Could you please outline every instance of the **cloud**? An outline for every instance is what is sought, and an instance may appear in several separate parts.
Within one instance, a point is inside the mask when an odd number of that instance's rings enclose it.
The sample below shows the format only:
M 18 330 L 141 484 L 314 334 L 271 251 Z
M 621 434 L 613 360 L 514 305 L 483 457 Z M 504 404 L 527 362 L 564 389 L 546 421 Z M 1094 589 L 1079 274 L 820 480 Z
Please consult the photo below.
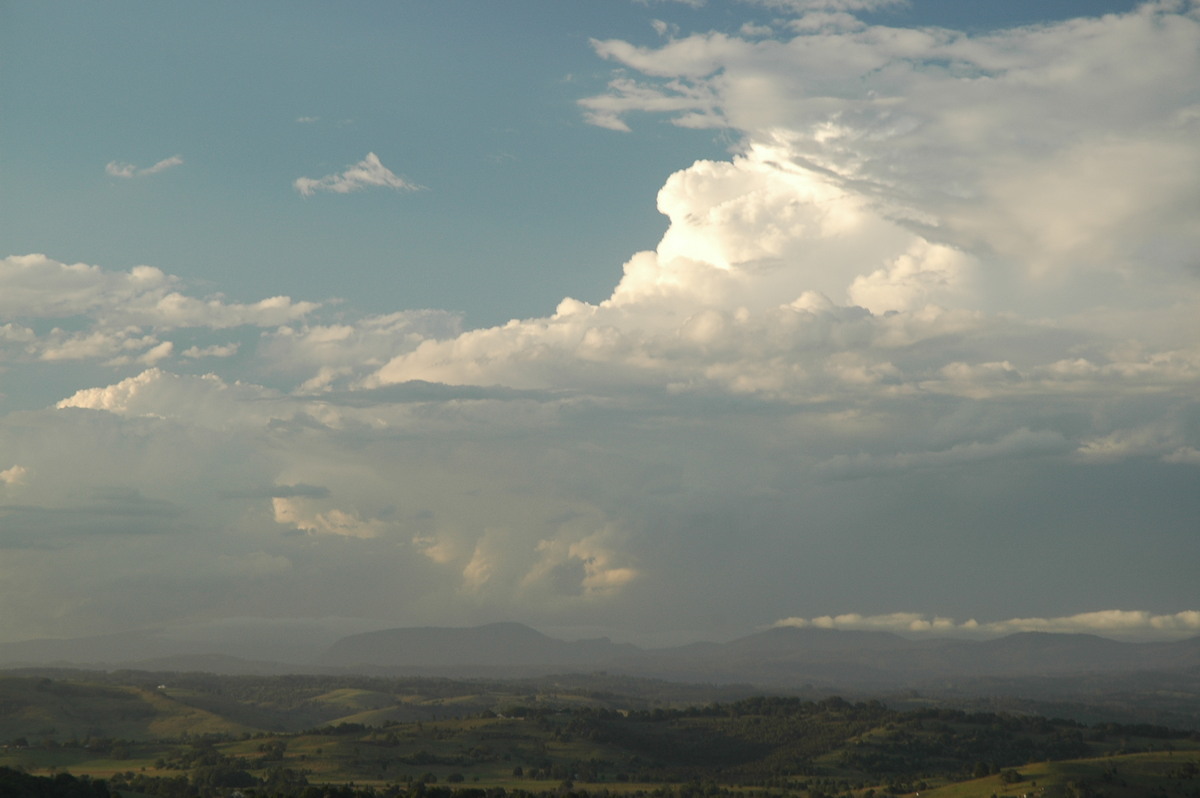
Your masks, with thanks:
M 743 147 L 774 147 L 777 162 L 815 171 L 861 195 L 887 215 L 921 227 L 937 243 L 992 254 L 996 269 L 1023 269 L 1049 289 L 1064 288 L 1048 278 L 1078 269 L 1101 273 L 1153 247 L 1161 264 L 1185 264 L 1200 235 L 1200 224 L 1179 214 L 1200 202 L 1200 187 L 1187 178 L 1197 165 L 1195 98 L 1186 77 L 1198 67 L 1196 8 L 1147 3 L 1134 13 L 970 36 L 952 31 L 863 27 L 851 31 L 806 31 L 787 40 L 750 41 L 712 32 L 675 39 L 655 49 L 615 41 L 594 42 L 598 54 L 644 76 L 618 78 L 606 93 L 582 101 L 589 121 L 611 128 L 628 127 L 626 116 L 634 111 L 668 113 L 678 125 L 732 128 L 745 136 Z
M 914 634 L 944 636 L 998 636 L 1023 632 L 1084 633 L 1120 638 L 1190 637 L 1200 633 L 1200 611 L 1191 610 L 1170 614 L 1155 614 L 1144 611 L 1107 610 L 1050 618 L 1019 618 L 983 623 L 972 620 L 958 622 L 951 618 L 931 616 L 915 613 L 892 613 L 881 615 L 865 616 L 853 613 L 812 618 L 791 617 L 777 621 L 773 627 L 784 627 L 887 631 L 909 635 Z
M 1165 314 L 1182 320 L 1200 300 L 1197 281 L 1184 265 L 1200 243 L 1200 223 L 1177 209 L 1200 207 L 1192 166 L 1200 157 L 1187 82 L 1200 32 L 1195 13 L 1148 5 L 1135 13 L 971 36 L 951 31 L 864 27 L 860 30 L 803 32 L 786 41 L 747 40 L 720 33 L 697 34 L 646 48 L 618 41 L 593 42 L 598 53 L 643 77 L 619 76 L 606 93 L 581 101 L 591 122 L 626 131 L 626 112 L 667 113 L 679 124 L 732 127 L 742 136 L 730 161 L 698 163 L 671 176 L 657 198 L 671 224 L 655 251 L 635 254 L 610 298 L 595 305 L 566 299 L 554 315 L 428 342 L 399 354 L 363 383 L 368 386 L 413 380 L 605 392 L 601 385 L 668 386 L 671 391 L 716 391 L 799 402 L 929 394 L 977 399 L 1139 392 L 1151 383 L 1181 399 L 1199 376 L 1196 346 L 1149 321 Z M 1155 344 L 1115 345 L 1160 329 Z M 1178 427 L 1165 446 L 1189 446 Z
M 584 599 L 602 598 L 619 592 L 639 576 L 638 572 L 614 544 L 619 544 L 622 532 L 611 526 L 595 531 L 586 530 L 581 537 L 567 527 L 559 536 L 539 541 L 536 546 L 537 561 L 521 580 L 522 590 L 549 590 L 554 593 L 574 594 Z
M 707 0 L 635 0 L 644 5 L 649 5 L 652 3 L 661 3 L 672 2 L 688 6 L 694 8 L 700 8 L 706 5 Z
M 183 357 L 194 359 L 210 357 L 224 358 L 233 356 L 238 352 L 239 346 L 237 343 L 222 345 L 215 345 L 207 347 L 192 346 L 185 350 L 181 353 Z
M 277 497 L 272 500 L 275 521 L 312 534 L 323 535 L 333 535 L 352 538 L 368 539 L 379 537 L 387 528 L 386 523 L 378 519 L 364 519 L 355 512 L 349 512 L 334 508 L 323 511 L 314 511 L 311 507 L 312 502 L 296 497 L 289 498 Z
M 236 383 L 231 384 L 214 374 L 195 376 L 174 374 L 157 368 L 151 368 L 107 387 L 83 389 L 56 403 L 55 408 L 101 411 L 131 418 L 174 418 L 194 426 L 216 429 L 226 429 L 266 423 L 273 419 L 292 418 L 303 409 L 292 403 L 284 401 L 276 393 L 255 385 Z
M 982 34 L 869 26 L 828 5 L 788 26 L 675 36 L 650 49 L 612 40 L 593 45 L 621 71 L 606 91 L 581 105 L 591 121 L 635 134 L 641 114 L 663 114 L 677 124 L 722 129 L 734 144 L 727 159 L 698 161 L 666 178 L 656 200 L 668 228 L 654 248 L 630 254 L 610 295 L 592 303 L 568 297 L 541 316 L 470 330 L 458 314 L 430 309 L 378 314 L 282 296 L 248 303 L 197 294 L 157 267 L 111 270 L 29 254 L 0 260 L 0 362 L 9 394 L 43 383 L 54 397 L 0 417 L 0 451 L 34 475 L 2 505 L 0 584 L 5 586 L 1 634 L 203 614 L 357 614 L 417 624 L 522 618 L 534 623 L 688 628 L 730 633 L 804 607 L 803 623 L 840 627 L 992 633 L 1021 628 L 1191 630 L 1192 615 L 1068 614 L 1080 606 L 1190 606 L 1194 596 L 1195 468 L 1200 459 L 1200 293 L 1195 80 L 1200 24 L 1195 6 L 1146 5 L 1131 13 Z M 343 174 L 299 184 L 310 192 L 392 184 L 366 161 Z M 930 614 L 824 615 L 828 606 L 930 607 Z M 229 565 L 243 555 L 258 565 L 239 575 Z M 1025 619 L 975 625 L 952 617 Z
M 8 486 L 14 486 L 23 484 L 26 480 L 28 475 L 28 469 L 20 465 L 15 465 L 0 472 L 0 484 Z
M 1057 431 L 1036 432 L 1026 429 L 1020 429 L 1007 434 L 998 441 L 971 440 L 940 451 L 908 452 L 891 455 L 873 456 L 861 454 L 852 456 L 838 455 L 820 466 L 830 474 L 842 478 L 876 475 L 889 472 L 909 472 L 915 469 L 964 466 L 988 460 L 1061 455 L 1070 450 L 1070 443 Z
M 363 378 L 397 355 L 411 351 L 426 340 L 452 338 L 462 333 L 461 315 L 449 312 L 423 310 L 364 317 L 350 322 L 294 325 L 286 324 L 264 334 L 258 350 L 272 365 L 273 369 L 304 375 L 303 392 L 328 390 L 338 383 L 346 383 Z
M 909 0 L 748 0 L 748 2 L 780 11 L 804 14 L 815 11 L 833 11 L 850 12 L 873 11 L 890 7 L 905 6 L 909 4 Z
M 375 153 L 371 152 L 361 161 L 349 167 L 341 173 L 328 175 L 318 179 L 302 177 L 295 180 L 293 186 L 302 196 L 309 196 L 318 191 L 327 191 L 335 193 L 349 193 L 373 186 L 390 188 L 400 191 L 418 191 L 425 187 L 407 181 L 384 167 Z
M 147 325 L 162 329 L 185 327 L 229 328 L 243 325 L 274 326 L 302 318 L 317 308 L 317 302 L 292 302 L 288 296 L 275 296 L 252 304 L 230 303 L 218 296 L 204 299 L 188 296 L 180 291 L 181 281 L 152 266 L 136 266 L 126 272 L 105 270 L 98 266 L 80 263 L 64 264 L 39 253 L 0 258 L 0 316 L 22 319 L 67 319 L 78 316 L 92 316 L 106 326 L 127 325 Z
M 142 177 L 159 173 L 184 163 L 183 157 L 177 155 L 161 160 L 150 167 L 140 168 L 133 164 L 111 161 L 106 165 L 105 172 L 111 176 L 129 179 L 129 178 Z
M 186 295 L 183 282 L 151 266 L 137 266 L 127 271 L 112 271 L 84 263 L 66 264 L 37 253 L 0 259 L 0 316 L 29 322 L 0 324 L 0 363 L 99 361 L 111 367 L 152 365 L 166 361 L 176 353 L 176 341 L 163 339 L 180 330 L 232 330 L 243 327 L 272 327 L 300 321 L 320 309 L 320 304 L 278 296 L 251 303 L 227 302 L 222 296 L 200 297 Z M 229 340 L 184 348 L 186 358 L 228 357 L 237 351 L 241 342 Z

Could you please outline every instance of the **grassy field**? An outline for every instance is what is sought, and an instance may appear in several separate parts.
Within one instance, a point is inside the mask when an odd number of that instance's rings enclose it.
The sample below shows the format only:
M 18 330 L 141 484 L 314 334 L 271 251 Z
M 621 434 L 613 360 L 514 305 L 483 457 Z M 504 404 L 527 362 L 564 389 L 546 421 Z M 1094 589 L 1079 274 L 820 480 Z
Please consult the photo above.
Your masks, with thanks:
M 1159 752 L 1031 764 L 1018 768 L 1022 780 L 1014 783 L 1005 783 L 998 774 L 944 786 L 921 793 L 930 798 L 989 798 L 993 796 L 1044 796 L 1048 798 L 1069 798 L 1080 795 L 1102 795 L 1106 798 L 1146 798 L 1150 796 L 1200 796 L 1200 752 L 1193 750 L 1180 752 Z

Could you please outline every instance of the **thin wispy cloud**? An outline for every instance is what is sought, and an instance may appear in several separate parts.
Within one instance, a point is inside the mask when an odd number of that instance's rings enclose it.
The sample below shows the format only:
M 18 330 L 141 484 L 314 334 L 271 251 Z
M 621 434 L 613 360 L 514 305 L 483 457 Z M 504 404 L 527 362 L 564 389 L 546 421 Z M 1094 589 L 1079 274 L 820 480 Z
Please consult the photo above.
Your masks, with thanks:
M 746 0 L 752 4 L 759 5 L 784 12 L 803 13 L 814 11 L 834 11 L 849 12 L 872 11 L 883 8 L 909 5 L 907 0 Z
M 142 168 L 130 163 L 111 161 L 106 165 L 105 172 L 111 176 L 127 179 L 147 176 L 159 173 L 184 163 L 183 157 L 176 155 L 159 161 L 151 166 Z
M 309 196 L 319 191 L 346 194 L 370 187 L 378 187 L 389 188 L 400 191 L 417 191 L 425 187 L 410 182 L 397 175 L 383 165 L 375 153 L 371 152 L 361 161 L 350 166 L 341 173 L 331 174 L 317 179 L 301 177 L 294 181 L 293 186 L 302 196 Z

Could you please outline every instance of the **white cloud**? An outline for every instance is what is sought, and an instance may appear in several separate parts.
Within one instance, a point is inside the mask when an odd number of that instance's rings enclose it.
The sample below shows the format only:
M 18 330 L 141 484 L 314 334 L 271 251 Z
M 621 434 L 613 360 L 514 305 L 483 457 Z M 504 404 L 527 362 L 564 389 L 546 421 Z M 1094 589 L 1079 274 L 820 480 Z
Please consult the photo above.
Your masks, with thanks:
M 237 343 L 233 343 L 225 345 L 214 345 L 206 347 L 192 346 L 182 352 L 181 355 L 186 358 L 195 359 L 211 357 L 220 358 L 231 357 L 237 353 L 240 347 Z
M 69 318 L 84 315 L 94 317 L 106 326 L 125 325 L 147 325 L 162 329 L 185 327 L 229 328 L 243 325 L 274 326 L 303 318 L 319 306 L 312 302 L 294 302 L 287 296 L 272 297 L 252 304 L 230 303 L 219 297 L 200 299 L 180 293 L 180 280 L 150 266 L 136 266 L 126 272 L 106 270 L 94 265 L 60 263 L 40 253 L 0 258 L 0 315 L 12 318 Z
M 106 173 L 113 177 L 128 178 L 142 177 L 159 173 L 184 163 L 183 157 L 177 155 L 161 160 L 149 167 L 139 168 L 133 164 L 111 161 L 106 166 Z
M 85 333 L 69 334 L 57 329 L 53 330 L 40 354 L 40 359 L 48 361 L 80 360 L 89 359 L 106 359 L 120 360 L 122 353 L 134 350 L 150 351 L 160 343 L 154 335 L 142 335 L 139 328 L 131 327 L 113 331 L 96 331 Z
M 20 465 L 15 465 L 0 472 L 0 483 L 9 486 L 14 486 L 24 484 L 28 476 L 28 469 Z
M 0 314 L 10 318 L 64 318 L 121 306 L 146 295 L 159 296 L 173 281 L 162 272 L 150 266 L 137 266 L 127 272 L 111 272 L 86 264 L 64 264 L 40 254 L 8 256 L 0 262 Z
M 335 383 L 363 377 L 398 355 L 413 350 L 425 340 L 452 338 L 461 333 L 461 317 L 457 314 L 441 311 L 404 311 L 385 315 L 371 316 L 344 323 L 296 325 L 284 325 L 264 335 L 259 350 L 275 369 L 308 376 L 303 391 L 327 390 Z
M 318 303 L 304 301 L 296 302 L 286 296 L 271 297 L 252 304 L 228 303 L 221 299 L 203 300 L 172 292 L 157 298 L 152 305 L 148 300 L 125 309 L 124 318 L 133 322 L 171 328 L 178 327 L 206 327 L 212 329 L 223 329 L 246 325 L 271 327 L 301 319 L 319 307 Z
M 654 49 L 616 41 L 593 42 L 598 53 L 644 75 L 618 78 L 607 93 L 582 101 L 592 122 L 627 130 L 626 111 L 673 113 L 678 123 L 732 126 L 744 136 L 730 162 L 699 162 L 669 178 L 658 199 L 671 224 L 655 251 L 635 254 L 610 299 L 595 305 L 565 299 L 554 315 L 433 341 L 394 356 L 366 385 L 412 380 L 606 392 L 602 385 L 663 386 L 674 392 L 717 391 L 802 402 L 836 398 L 857 401 L 932 393 L 973 399 L 1058 397 L 1154 391 L 1184 400 L 1200 378 L 1197 339 L 1166 332 L 1137 351 L 1117 344 L 1162 328 L 1163 314 L 1183 320 L 1200 304 L 1200 286 L 1183 263 L 1200 245 L 1200 185 L 1190 178 L 1199 155 L 1188 76 L 1197 64 L 1200 22 L 1167 6 L 1147 6 L 1135 13 L 971 36 L 943 30 L 862 29 L 800 33 L 789 41 L 753 41 L 716 33 L 675 38 Z M 1167 452 L 1195 444 L 1178 425 L 1161 443 Z M 1026 421 L 998 435 L 1018 435 L 1035 428 Z M 824 3 L 822 7 L 865 8 L 863 3 Z M 1100 425 L 1097 439 L 1117 431 Z M 987 446 L 975 439 L 951 445 Z
M 1200 224 L 1191 210 L 1200 205 L 1200 185 L 1189 178 L 1200 168 L 1195 115 L 1187 111 L 1200 101 L 1189 78 L 1199 67 L 1196 7 L 1147 4 L 1134 13 L 973 36 L 942 30 L 905 30 L 879 27 L 803 33 L 787 41 L 750 41 L 718 34 L 692 35 L 652 49 L 611 41 L 595 43 L 598 54 L 644 74 L 643 80 L 623 77 L 604 94 L 583 101 L 591 120 L 611 128 L 627 127 L 626 114 L 633 111 L 673 113 L 676 124 L 732 127 L 745 135 L 745 147 L 776 147 L 776 162 L 822 173 L 892 217 L 917 225 L 935 243 L 988 254 L 997 300 L 1020 301 L 1004 283 L 1005 271 L 1019 270 L 1015 283 L 1034 277 L 1038 291 L 1092 300 L 1097 292 L 1066 276 L 1131 275 L 1121 264 L 1155 253 L 1156 267 L 1182 266 L 1200 241 Z
M 80 390 L 55 404 L 58 409 L 78 409 L 102 411 L 130 418 L 169 418 L 188 425 L 216 429 L 240 428 L 268 423 L 273 420 L 288 419 L 303 411 L 304 407 L 283 400 L 278 394 L 258 386 L 227 382 L 215 375 L 187 376 L 173 374 L 158 368 L 150 368 L 110 386 Z
M 157 344 L 134 358 L 124 356 L 115 360 L 110 362 L 111 365 L 124 365 L 130 363 L 134 363 L 145 366 L 153 365 L 169 357 L 173 353 L 174 344 L 168 340 Z
M 716 98 L 706 91 L 676 83 L 670 83 L 663 89 L 647 86 L 627 78 L 619 77 L 610 81 L 608 94 L 586 98 L 579 101 L 580 106 L 585 109 L 585 118 L 590 124 L 622 132 L 631 132 L 623 117 L 631 111 L 672 112 L 688 112 L 677 120 L 678 124 L 699 127 L 720 127 Z M 616 47 L 615 43 L 595 43 L 601 53 L 605 45 Z
M 183 330 L 230 330 L 240 327 L 273 327 L 302 321 L 320 308 L 319 304 L 278 296 L 251 303 L 230 302 L 219 296 L 200 298 L 185 294 L 180 280 L 150 266 L 138 266 L 126 271 L 112 271 L 88 264 L 65 264 L 39 254 L 0 258 L 0 316 L 24 320 L 31 324 L 0 324 L 0 363 L 98 361 L 114 368 L 152 365 L 166 361 L 176 350 L 176 341 L 163 339 L 171 332 Z M 186 347 L 186 358 L 226 356 L 238 350 L 239 341 L 211 342 L 206 348 Z
M 1173 614 L 1155 614 L 1144 611 L 1107 610 L 1050 618 L 1016 618 L 1000 621 L 980 623 L 974 620 L 959 622 L 951 618 L 911 613 L 896 613 L 868 616 L 852 613 L 811 618 L 791 617 L 776 622 L 773 627 L 786 627 L 886 631 L 902 634 L 930 634 L 938 636 L 998 636 L 1023 632 L 1086 633 L 1119 638 L 1189 637 L 1200 633 L 1200 611 L 1183 611 Z
M 318 179 L 303 177 L 294 180 L 293 187 L 304 196 L 309 196 L 318 191 L 327 191 L 335 193 L 349 193 L 373 186 L 384 187 L 402 191 L 418 191 L 424 187 L 405 180 L 384 167 L 375 153 L 371 152 L 361 161 L 349 167 L 341 173 L 327 175 Z

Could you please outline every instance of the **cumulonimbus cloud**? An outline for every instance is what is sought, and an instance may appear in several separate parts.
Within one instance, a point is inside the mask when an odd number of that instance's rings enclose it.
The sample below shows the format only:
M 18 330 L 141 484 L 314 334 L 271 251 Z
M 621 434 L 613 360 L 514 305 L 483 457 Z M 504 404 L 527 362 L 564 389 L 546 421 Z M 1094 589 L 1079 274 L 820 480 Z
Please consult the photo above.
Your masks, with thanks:
M 397 175 L 383 165 L 377 155 L 370 151 L 363 160 L 346 168 L 344 171 L 319 178 L 300 177 L 294 181 L 293 186 L 302 196 L 310 196 L 320 190 L 335 193 L 351 193 L 367 187 L 382 187 L 402 191 L 415 191 L 422 190 L 423 186 L 412 183 Z

